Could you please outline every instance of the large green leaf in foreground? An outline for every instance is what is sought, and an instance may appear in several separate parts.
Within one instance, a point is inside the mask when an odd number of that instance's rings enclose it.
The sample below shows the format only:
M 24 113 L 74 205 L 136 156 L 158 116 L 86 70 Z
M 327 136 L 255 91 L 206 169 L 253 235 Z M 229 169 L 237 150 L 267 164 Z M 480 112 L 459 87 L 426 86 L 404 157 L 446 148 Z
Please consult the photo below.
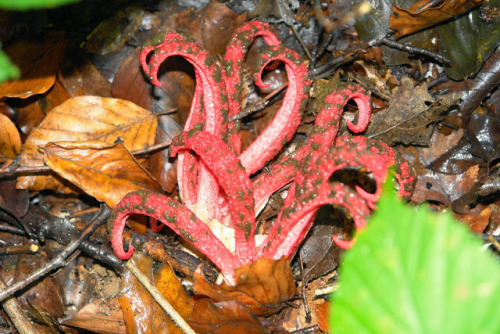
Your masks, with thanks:
M 80 0 L 0 0 L 0 8 L 8 10 L 25 10 L 45 8 L 53 8 L 58 6 L 76 2 Z
M 431 213 L 426 207 L 414 208 L 400 202 L 392 191 L 386 189 L 385 193 L 378 205 L 378 209 L 365 230 L 359 233 L 357 242 L 353 248 L 346 253 L 340 274 L 340 288 L 333 295 L 329 321 L 332 333 L 455 333 L 500 333 L 500 264 L 496 262 L 489 252 L 481 250 L 481 243 L 466 228 L 455 221 L 450 215 Z

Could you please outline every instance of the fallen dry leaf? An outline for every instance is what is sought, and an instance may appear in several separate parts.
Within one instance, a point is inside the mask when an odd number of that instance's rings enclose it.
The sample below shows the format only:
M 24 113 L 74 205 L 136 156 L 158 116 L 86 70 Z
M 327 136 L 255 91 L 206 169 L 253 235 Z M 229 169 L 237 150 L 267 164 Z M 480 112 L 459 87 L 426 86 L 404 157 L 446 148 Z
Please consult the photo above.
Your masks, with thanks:
M 72 52 L 66 56 L 61 65 L 61 81 L 69 95 L 72 97 L 88 95 L 94 95 L 104 97 L 112 97 L 111 90 L 111 83 L 103 77 L 103 76 L 90 60 L 82 53 L 71 49 Z
M 413 4 L 409 9 L 403 9 L 393 3 L 392 14 L 390 17 L 390 28 L 396 31 L 395 38 L 399 38 L 412 33 L 434 25 L 447 20 L 455 16 L 459 15 L 476 6 L 484 2 L 484 0 L 473 0 L 469 1 L 463 0 L 434 1 L 430 0 L 423 0 Z
M 454 104 L 458 103 L 460 94 L 452 93 L 443 96 L 436 100 L 429 95 L 425 84 L 414 87 L 411 79 L 404 77 L 401 82 L 401 86 L 394 89 L 392 93 L 389 107 L 373 115 L 367 129 L 366 134 L 369 138 L 376 138 L 384 141 L 390 145 L 394 145 L 398 143 L 428 146 L 434 128 L 433 124 L 442 118 L 442 113 Z
M 61 104 L 67 100 L 69 96 L 65 88 L 60 81 L 58 77 L 53 85 L 45 94 L 29 97 L 29 98 L 17 101 L 14 105 L 17 110 L 17 119 L 16 123 L 24 136 L 28 136 L 32 130 L 39 126 L 45 117 L 47 113 L 55 107 Z
M 154 284 L 172 306 L 188 323 L 197 333 L 265 333 L 266 331 L 258 319 L 249 308 L 235 301 L 226 301 L 215 303 L 208 298 L 199 296 L 194 297 L 187 294 L 179 279 L 175 275 L 169 265 L 165 264 L 159 270 L 154 270 L 151 259 L 136 251 L 132 258 L 135 264 L 148 276 L 153 278 Z M 128 333 L 183 333 L 157 304 L 132 275 L 127 274 L 122 279 L 122 295 L 119 300 L 123 310 Z
M 236 269 L 235 274 L 238 284 L 235 286 L 230 286 L 224 283 L 219 285 L 210 283 L 206 280 L 200 270 L 196 271 L 193 278 L 193 288 L 196 294 L 207 296 L 217 301 L 226 301 L 235 300 L 250 308 L 254 313 L 260 316 L 272 314 L 280 310 L 285 302 L 291 299 L 295 294 L 295 284 L 291 269 L 289 260 L 284 257 L 278 261 L 267 258 L 260 258 L 252 263 Z
M 54 171 L 63 178 L 76 185 L 86 193 L 105 203 L 112 208 L 129 192 L 140 190 L 147 190 L 162 191 L 159 185 L 153 178 L 127 150 L 121 142 L 112 146 L 100 142 L 60 142 L 56 143 L 48 143 L 43 150 L 45 163 Z
M 37 94 L 42 94 L 49 90 L 55 82 L 57 70 L 65 52 L 67 42 L 62 32 L 51 32 L 45 39 L 31 40 L 22 40 L 9 46 L 5 51 L 11 59 L 22 71 L 21 79 L 17 80 L 10 80 L 0 84 L 0 98 L 9 97 L 25 98 Z
M 136 51 L 122 62 L 119 69 L 114 77 L 113 82 L 111 87 L 111 91 L 114 97 L 128 100 L 146 109 L 152 109 L 153 102 L 153 98 L 151 94 L 152 88 L 146 80 L 142 71 L 140 62 L 139 60 L 138 51 Z
M 196 300 L 194 309 L 188 321 L 192 328 L 198 333 L 235 334 L 252 334 L 269 333 L 261 324 L 258 318 L 251 312 L 249 308 L 236 301 L 224 301 L 216 303 L 211 302 L 208 298 Z
M 6 158 L 10 159 L 14 159 L 21 151 L 21 140 L 19 132 L 14 124 L 6 115 L 0 114 L 0 162 Z
M 324 302 L 317 304 L 314 305 L 313 309 L 313 313 L 314 311 L 318 326 L 322 331 L 326 332 L 328 329 L 328 316 L 330 305 L 329 301 L 324 301 Z
M 77 314 L 72 318 L 61 321 L 61 325 L 85 330 L 93 333 L 104 334 L 109 334 L 126 333 L 126 330 L 121 309 L 119 307 L 116 299 L 103 301 L 99 299 L 95 299 L 90 303 L 89 303 L 79 310 Z
M 141 150 L 153 145 L 156 134 L 156 115 L 126 100 L 88 96 L 82 96 L 69 99 L 49 112 L 39 127 L 32 132 L 26 141 L 24 149 L 21 155 L 21 166 L 44 166 L 43 153 L 39 151 L 39 147 L 43 147 L 49 142 L 72 141 L 99 141 L 111 145 L 118 141 L 122 141 L 129 151 Z M 21 176 L 18 181 L 18 188 L 36 190 L 51 189 L 56 191 L 67 192 L 72 191 L 51 175 L 39 175 L 37 176 Z

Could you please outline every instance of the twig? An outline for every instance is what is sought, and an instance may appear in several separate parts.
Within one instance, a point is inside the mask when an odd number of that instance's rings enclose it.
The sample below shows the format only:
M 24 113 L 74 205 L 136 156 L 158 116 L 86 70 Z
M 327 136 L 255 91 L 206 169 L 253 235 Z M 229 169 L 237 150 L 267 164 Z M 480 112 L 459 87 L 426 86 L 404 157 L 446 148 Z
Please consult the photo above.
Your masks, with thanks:
M 394 48 L 414 54 L 419 54 L 430 58 L 444 65 L 450 65 L 451 61 L 446 57 L 425 49 L 416 47 L 391 40 L 385 37 L 380 40 L 380 43 L 389 47 Z
M 142 273 L 131 261 L 127 261 L 126 268 L 139 280 L 152 296 L 155 300 L 165 311 L 179 328 L 186 334 L 196 334 L 196 333 L 172 306 L 150 281 L 147 276 Z
M 39 248 L 39 246 L 35 244 L 27 244 L 29 245 L 14 246 L 0 247 L 0 255 L 8 255 L 19 254 L 34 253 L 38 252 Z
M 28 166 L 22 167 L 20 166 L 13 169 L 0 169 L 0 179 L 9 177 L 17 175 L 21 173 L 39 173 L 50 172 L 53 170 L 47 166 Z M 166 148 L 170 146 L 170 142 L 165 142 L 163 143 L 157 144 L 145 149 L 133 151 L 130 153 L 135 156 L 147 154 L 152 152 Z
M 133 151 L 132 153 L 134 156 L 148 154 L 153 152 L 159 150 L 166 148 L 170 146 L 171 142 L 170 141 L 168 142 L 160 143 L 152 146 L 148 148 L 141 150 Z
M 6 300 L 2 302 L 2 306 L 5 311 L 8 315 L 14 326 L 20 334 L 36 334 L 37 330 L 33 326 L 29 319 L 27 317 L 15 296 L 13 296 Z M 6 286 L 5 283 L 0 278 L 0 288 L 5 290 Z
M 101 210 L 87 226 L 82 232 L 80 237 L 69 244 L 65 249 L 49 262 L 22 280 L 15 283 L 0 292 L 0 302 L 35 281 L 45 276 L 53 270 L 65 265 L 65 259 L 69 256 L 79 247 L 81 243 L 93 233 L 94 233 L 97 228 L 104 223 L 109 216 L 109 208 L 105 205 L 101 205 Z
M 288 82 L 287 82 L 264 97 L 262 102 L 260 102 L 250 107 L 245 109 L 237 114 L 230 117 L 230 122 L 231 122 L 242 119 L 246 117 L 251 114 L 261 110 L 265 108 L 269 102 L 270 98 L 271 99 L 282 91 L 288 86 Z

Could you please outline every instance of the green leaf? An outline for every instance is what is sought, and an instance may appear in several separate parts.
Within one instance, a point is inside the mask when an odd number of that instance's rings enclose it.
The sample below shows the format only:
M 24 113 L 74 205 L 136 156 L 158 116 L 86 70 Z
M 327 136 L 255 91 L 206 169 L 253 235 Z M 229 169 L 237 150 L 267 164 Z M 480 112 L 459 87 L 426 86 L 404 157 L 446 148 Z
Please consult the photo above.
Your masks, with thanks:
M 25 10 L 47 8 L 53 8 L 58 6 L 76 2 L 80 0 L 0 0 L 0 8 L 8 10 Z
M 414 208 L 401 203 L 392 191 L 385 190 L 377 210 L 365 230 L 359 233 L 355 246 L 346 253 L 340 273 L 340 286 L 333 296 L 329 319 L 331 332 L 336 334 L 351 333 L 500 333 L 500 309 L 497 304 L 500 299 L 500 266 L 488 251 L 481 250 L 482 243 L 468 231 L 466 227 L 454 221 L 451 215 L 432 213 L 425 207 Z
M 10 79 L 17 79 L 19 78 L 21 74 L 19 68 L 11 62 L 8 56 L 1 50 L 0 51 L 0 83 L 1 83 Z

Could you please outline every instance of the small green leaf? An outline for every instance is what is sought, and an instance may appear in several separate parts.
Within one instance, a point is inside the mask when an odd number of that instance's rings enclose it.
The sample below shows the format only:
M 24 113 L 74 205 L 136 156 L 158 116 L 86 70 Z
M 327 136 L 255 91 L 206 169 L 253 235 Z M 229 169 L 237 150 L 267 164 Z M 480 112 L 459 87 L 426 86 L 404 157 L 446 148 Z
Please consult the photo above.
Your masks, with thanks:
M 497 304 L 500 299 L 500 266 L 488 251 L 481 250 L 481 242 L 470 233 L 465 226 L 459 224 L 448 214 L 431 213 L 426 207 L 413 208 L 400 202 L 392 191 L 385 190 L 377 210 L 365 230 L 359 233 L 355 246 L 346 253 L 340 274 L 340 288 L 334 293 L 330 313 L 330 328 L 332 333 L 477 333 L 500 333 L 500 309 Z
M 25 10 L 47 8 L 52 8 L 63 5 L 77 2 L 78 0 L 0 0 L 0 8 L 7 10 Z
M 21 74 L 19 68 L 11 62 L 8 56 L 1 50 L 0 51 L 0 83 L 1 83 L 10 79 L 19 79 Z

